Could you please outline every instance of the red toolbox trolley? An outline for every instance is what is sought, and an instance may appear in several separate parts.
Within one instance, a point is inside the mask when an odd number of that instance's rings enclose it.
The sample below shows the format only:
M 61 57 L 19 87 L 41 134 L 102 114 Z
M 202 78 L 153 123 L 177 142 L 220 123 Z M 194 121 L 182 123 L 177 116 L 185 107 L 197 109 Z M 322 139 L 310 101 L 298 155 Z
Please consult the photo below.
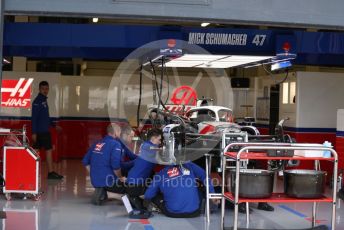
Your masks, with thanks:
M 17 193 L 24 194 L 24 199 L 28 196 L 36 200 L 40 199 L 41 194 L 40 187 L 40 159 L 37 153 L 31 147 L 27 146 L 26 142 L 25 127 L 20 134 L 12 132 L 8 132 L 6 136 L 10 136 L 12 140 L 13 139 L 20 140 L 15 136 L 19 135 L 23 137 L 23 143 L 21 143 L 21 146 L 6 146 L 6 143 L 3 149 L 3 173 L 4 183 L 3 192 L 5 195 L 7 200 L 11 200 L 11 193 Z M 5 135 L 5 133 L 1 133 L 0 135 Z

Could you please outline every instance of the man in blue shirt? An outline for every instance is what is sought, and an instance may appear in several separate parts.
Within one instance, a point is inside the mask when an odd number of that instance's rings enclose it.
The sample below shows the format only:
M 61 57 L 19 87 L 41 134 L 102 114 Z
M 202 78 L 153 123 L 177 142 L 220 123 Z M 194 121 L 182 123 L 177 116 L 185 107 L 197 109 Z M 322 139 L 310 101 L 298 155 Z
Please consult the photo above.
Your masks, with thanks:
M 124 149 L 122 144 L 119 139 L 121 133 L 121 129 L 116 123 L 110 123 L 107 128 L 107 135 L 101 140 L 92 145 L 84 157 L 82 162 L 87 169 L 90 173 L 91 181 L 92 185 L 96 188 L 92 199 L 92 203 L 96 205 L 101 205 L 106 198 L 106 191 L 108 191 L 121 194 L 125 192 L 124 183 L 126 179 L 122 173 L 122 169 L 125 163 L 122 160 L 124 155 L 128 156 L 128 158 L 136 156 L 128 149 Z
M 176 218 L 189 218 L 199 216 L 200 214 L 201 203 L 203 196 L 200 192 L 198 184 L 198 179 L 204 186 L 206 183 L 206 175 L 205 171 L 194 163 L 190 162 L 180 165 L 175 165 L 167 166 L 154 176 L 153 181 L 144 194 L 144 198 L 153 202 L 166 216 Z M 214 187 L 209 179 L 209 189 L 211 193 L 214 193 Z M 215 203 L 219 202 L 215 200 L 211 200 Z
M 131 151 L 131 148 L 133 143 L 133 139 L 135 135 L 135 134 L 130 125 L 125 125 L 127 126 L 123 126 L 121 130 L 121 137 L 120 139 L 122 146 L 124 154 L 122 154 L 122 168 L 124 173 L 127 174 L 129 170 L 133 167 L 134 163 L 134 161 L 137 157 L 137 155 Z
M 49 92 L 49 85 L 47 81 L 43 81 L 39 83 L 39 93 L 33 102 L 32 107 L 32 119 L 31 117 L 32 125 L 32 134 L 33 148 L 37 150 L 44 148 L 46 152 L 46 158 L 48 169 L 48 179 L 61 179 L 64 177 L 53 171 L 52 148 L 51 137 L 49 129 L 52 124 L 49 114 L 49 109 L 47 101 L 47 96 Z
M 143 195 L 145 191 L 147 183 L 147 179 L 151 177 L 153 173 L 153 170 L 156 164 L 156 159 L 158 150 L 162 140 L 162 131 L 158 129 L 152 129 L 148 131 L 147 140 L 141 145 L 140 152 L 138 158 L 134 161 L 134 165 L 129 172 L 127 177 L 126 184 L 126 192 L 132 205 L 136 209 L 140 210 L 144 209 L 143 204 L 143 200 L 139 196 Z

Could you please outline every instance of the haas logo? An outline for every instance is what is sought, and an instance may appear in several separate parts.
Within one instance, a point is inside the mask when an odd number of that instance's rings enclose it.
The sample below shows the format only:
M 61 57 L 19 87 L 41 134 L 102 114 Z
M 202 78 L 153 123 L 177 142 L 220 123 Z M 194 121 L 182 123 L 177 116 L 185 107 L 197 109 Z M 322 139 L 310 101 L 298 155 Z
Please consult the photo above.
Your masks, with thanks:
M 171 101 L 175 104 L 178 105 L 194 105 L 194 107 L 197 103 L 197 95 L 196 90 L 189 86 L 184 85 L 175 89 L 172 95 Z
M 177 167 L 173 167 L 175 168 L 172 168 L 167 171 L 168 177 L 171 177 L 169 178 L 174 177 L 175 177 L 179 175 L 179 171 Z
M 25 78 L 21 78 L 18 80 L 3 80 L 2 82 L 1 95 L 1 106 L 6 107 L 13 107 L 30 108 L 31 104 L 31 85 L 33 81 L 33 78 L 29 78 L 27 81 Z
M 97 145 L 96 143 L 95 150 L 95 151 L 99 151 L 99 153 L 102 149 L 102 147 L 106 144 L 104 143 L 98 143 Z

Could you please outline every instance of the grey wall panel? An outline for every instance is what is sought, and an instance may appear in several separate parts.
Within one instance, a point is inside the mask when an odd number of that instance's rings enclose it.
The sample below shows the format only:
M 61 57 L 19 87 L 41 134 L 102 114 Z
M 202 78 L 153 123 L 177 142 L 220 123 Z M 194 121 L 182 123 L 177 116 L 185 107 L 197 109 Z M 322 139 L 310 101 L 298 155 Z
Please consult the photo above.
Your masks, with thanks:
M 185 1 L 177 0 L 5 0 L 5 10 L 7 13 L 28 14 L 36 14 L 87 16 L 137 18 L 147 18 L 173 20 L 214 21 L 230 23 L 231 22 L 261 24 L 278 24 L 290 26 L 310 26 L 326 28 L 339 28 L 344 29 L 344 0 L 331 0 L 330 2 L 322 0 L 183 0 Z

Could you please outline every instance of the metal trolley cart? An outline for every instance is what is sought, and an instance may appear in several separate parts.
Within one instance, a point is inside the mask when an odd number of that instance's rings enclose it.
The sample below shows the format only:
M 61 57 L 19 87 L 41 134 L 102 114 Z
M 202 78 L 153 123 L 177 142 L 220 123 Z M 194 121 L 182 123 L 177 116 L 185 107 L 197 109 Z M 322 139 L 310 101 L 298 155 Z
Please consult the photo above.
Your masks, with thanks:
M 42 193 L 40 189 L 41 184 L 40 181 L 40 159 L 39 155 L 35 151 L 35 150 L 28 146 L 25 125 L 22 130 L 0 129 L 0 136 L 3 137 L 3 175 L 4 183 L 3 192 L 7 200 L 11 200 L 11 194 L 15 193 L 24 194 L 24 199 L 28 197 L 34 200 L 39 200 Z
M 270 198 L 262 199 L 257 199 L 239 198 L 239 190 L 240 162 L 244 160 L 308 160 L 317 162 L 321 160 L 325 160 L 333 162 L 334 166 L 333 173 L 333 181 L 337 181 L 338 160 L 338 156 L 335 150 L 317 145 L 307 144 L 294 144 L 272 143 L 231 143 L 224 149 L 222 171 L 222 196 L 221 219 L 221 229 L 224 229 L 225 203 L 225 199 L 232 201 L 235 205 L 233 221 L 233 229 L 238 230 L 238 207 L 239 203 L 246 203 L 247 207 L 249 202 L 313 202 L 312 221 L 312 227 L 315 227 L 316 221 L 316 207 L 318 202 L 325 202 L 332 203 L 332 215 L 331 222 L 332 230 L 336 229 L 335 228 L 336 200 L 337 183 L 333 184 L 332 196 L 328 197 L 324 196 L 317 199 L 305 199 L 291 198 L 282 193 L 273 193 Z M 318 157 L 307 157 L 295 156 L 289 157 L 285 156 L 271 157 L 266 154 L 268 153 L 260 152 L 248 152 L 250 151 L 269 150 L 301 150 L 324 151 L 329 151 L 333 154 L 330 158 Z M 225 181 L 226 165 L 227 159 L 236 160 L 235 195 L 230 192 L 225 192 Z M 242 146 L 239 152 L 229 152 L 227 151 L 235 146 Z M 246 217 L 247 225 L 247 228 L 249 224 L 249 215 L 247 211 Z M 315 168 L 317 170 L 316 165 Z
M 206 206 L 205 210 L 206 220 L 208 224 L 210 221 L 210 200 L 213 199 L 222 199 L 222 194 L 220 193 L 210 193 L 209 188 L 209 181 L 211 173 L 211 169 L 213 154 L 207 154 L 203 155 L 205 156 L 206 176 Z M 221 149 L 223 150 L 230 143 L 244 142 L 248 142 L 248 136 L 247 132 L 241 132 L 237 133 L 223 133 L 221 143 Z M 221 165 L 219 165 L 218 172 L 221 172 L 222 168 L 222 155 L 220 161 Z M 242 167 L 246 167 L 246 162 L 242 162 Z

